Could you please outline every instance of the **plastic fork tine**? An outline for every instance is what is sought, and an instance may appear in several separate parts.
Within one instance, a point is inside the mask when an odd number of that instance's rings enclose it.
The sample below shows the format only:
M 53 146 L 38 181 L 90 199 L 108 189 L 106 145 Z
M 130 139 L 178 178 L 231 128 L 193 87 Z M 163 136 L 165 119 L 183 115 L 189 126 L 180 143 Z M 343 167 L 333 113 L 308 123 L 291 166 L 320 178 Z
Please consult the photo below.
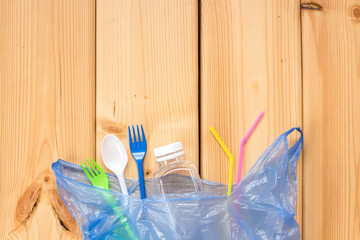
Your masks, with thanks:
M 88 166 L 88 165 L 85 160 L 83 163 L 84 164 L 84 168 L 87 170 L 91 177 L 92 175 L 92 178 L 96 178 L 94 177 L 96 176 L 92 170 L 92 168 Z
M 139 126 L 137 125 L 138 141 L 138 142 L 142 142 L 141 135 L 139 130 Z
M 94 178 L 96 175 L 92 168 L 91 168 L 89 164 L 88 166 L 88 160 L 86 161 L 84 161 L 84 163 L 90 173 Z
M 91 158 L 90 157 L 91 163 L 90 161 L 92 168 L 93 166 L 93 170 L 97 173 L 95 174 L 100 174 L 100 170 L 98 169 L 101 169 L 99 165 Z
M 88 172 L 92 179 L 93 178 L 95 177 L 95 176 L 93 172 L 92 172 L 90 167 L 86 164 L 86 161 L 83 162 L 84 166 L 84 169 Z
M 94 167 L 95 166 L 97 171 L 101 173 L 103 172 L 103 171 L 99 165 L 91 158 L 90 159 L 92 163 Z
M 94 164 L 92 164 L 88 159 L 87 161 L 91 168 L 95 173 L 96 176 L 100 174 L 99 173 Z
M 143 127 L 141 124 L 142 138 L 142 142 L 145 142 L 146 144 L 146 139 Z
M 134 141 L 132 142 L 137 143 L 138 142 L 136 137 L 135 130 L 134 126 L 132 124 L 133 135 L 133 139 Z
M 82 167 L 82 168 L 84 172 L 89 179 L 92 179 L 93 178 L 90 174 L 82 164 L 79 165 Z

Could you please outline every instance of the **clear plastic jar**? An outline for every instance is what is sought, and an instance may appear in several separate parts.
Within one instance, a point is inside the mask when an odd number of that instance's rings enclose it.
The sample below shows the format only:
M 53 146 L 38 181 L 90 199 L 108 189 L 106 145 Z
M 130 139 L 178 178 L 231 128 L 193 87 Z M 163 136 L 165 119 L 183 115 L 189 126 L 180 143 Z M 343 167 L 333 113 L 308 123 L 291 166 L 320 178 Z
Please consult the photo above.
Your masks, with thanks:
M 160 168 L 154 175 L 157 187 L 160 193 L 161 194 L 184 193 L 195 192 L 202 191 L 202 185 L 200 177 L 195 164 L 192 162 L 185 160 L 184 155 L 183 147 L 181 142 L 178 142 L 154 149 L 154 153 L 160 166 Z

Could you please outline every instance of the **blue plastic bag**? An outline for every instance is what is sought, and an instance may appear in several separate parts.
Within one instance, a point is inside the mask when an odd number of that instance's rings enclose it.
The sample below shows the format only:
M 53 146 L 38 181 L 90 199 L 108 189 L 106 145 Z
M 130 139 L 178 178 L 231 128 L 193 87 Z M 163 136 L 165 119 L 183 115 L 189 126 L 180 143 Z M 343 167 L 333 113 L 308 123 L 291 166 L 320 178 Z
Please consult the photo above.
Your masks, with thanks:
M 115 175 L 108 174 L 110 182 L 110 190 L 105 190 L 92 186 L 82 171 L 80 166 L 60 160 L 51 165 L 55 174 L 60 195 L 69 210 L 81 228 L 83 239 L 228 239 L 300 239 L 299 225 L 295 220 L 296 192 L 297 186 L 295 172 L 296 166 L 303 144 L 303 138 L 300 128 L 293 128 L 279 136 L 269 148 L 264 152 L 238 186 L 234 186 L 234 190 L 230 196 L 226 197 L 227 186 L 222 184 L 203 180 L 204 191 L 196 193 L 157 195 L 154 179 L 145 180 L 148 198 L 140 200 L 137 180 L 126 179 L 130 196 L 122 195 Z M 296 129 L 301 133 L 299 140 L 289 149 L 287 136 Z M 182 188 L 191 187 L 185 176 L 174 176 Z

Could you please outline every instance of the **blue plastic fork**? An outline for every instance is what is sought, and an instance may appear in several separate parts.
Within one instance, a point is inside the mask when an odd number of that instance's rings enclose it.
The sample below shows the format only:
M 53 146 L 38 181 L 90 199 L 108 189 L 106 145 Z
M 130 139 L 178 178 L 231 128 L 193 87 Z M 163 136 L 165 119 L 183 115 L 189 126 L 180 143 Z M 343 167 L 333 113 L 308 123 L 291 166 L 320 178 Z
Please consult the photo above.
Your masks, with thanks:
M 140 134 L 139 127 L 137 124 L 137 132 L 138 134 L 136 138 L 136 136 L 134 126 L 132 126 L 133 134 L 133 138 L 131 137 L 131 133 L 130 128 L 128 125 L 129 137 L 129 142 L 131 153 L 137 164 L 139 182 L 140 193 L 141 199 L 147 198 L 146 197 L 145 185 L 144 180 L 143 161 L 146 154 L 147 149 L 147 145 L 145 136 L 144 131 L 142 125 L 141 126 L 142 136 L 142 140 Z

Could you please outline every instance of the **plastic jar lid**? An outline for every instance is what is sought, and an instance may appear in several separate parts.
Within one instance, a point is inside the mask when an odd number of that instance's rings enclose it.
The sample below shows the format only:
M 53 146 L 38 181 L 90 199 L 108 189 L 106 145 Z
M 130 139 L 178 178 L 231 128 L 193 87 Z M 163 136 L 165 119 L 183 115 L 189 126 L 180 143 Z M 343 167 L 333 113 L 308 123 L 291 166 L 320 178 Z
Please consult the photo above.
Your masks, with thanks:
M 183 147 L 181 142 L 177 142 L 175 143 L 174 143 L 157 148 L 153 150 L 158 162 L 169 160 L 180 156 L 183 155 L 184 155 Z

